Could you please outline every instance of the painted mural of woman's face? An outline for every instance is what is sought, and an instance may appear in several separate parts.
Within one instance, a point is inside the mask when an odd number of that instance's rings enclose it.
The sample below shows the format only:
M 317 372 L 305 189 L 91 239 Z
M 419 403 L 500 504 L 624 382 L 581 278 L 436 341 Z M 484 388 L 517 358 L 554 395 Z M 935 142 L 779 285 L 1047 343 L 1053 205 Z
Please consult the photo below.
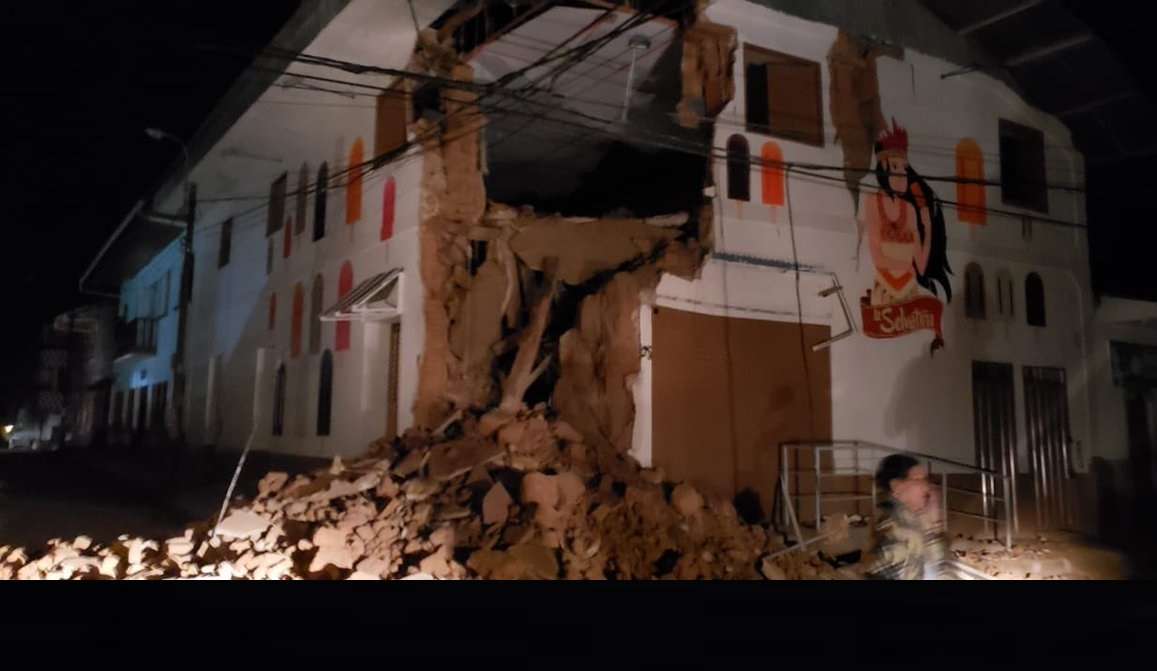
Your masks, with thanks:
M 904 157 L 892 155 L 885 158 L 885 167 L 889 174 L 889 185 L 894 193 L 898 195 L 906 193 L 908 186 L 907 172 L 908 166 L 908 162 Z

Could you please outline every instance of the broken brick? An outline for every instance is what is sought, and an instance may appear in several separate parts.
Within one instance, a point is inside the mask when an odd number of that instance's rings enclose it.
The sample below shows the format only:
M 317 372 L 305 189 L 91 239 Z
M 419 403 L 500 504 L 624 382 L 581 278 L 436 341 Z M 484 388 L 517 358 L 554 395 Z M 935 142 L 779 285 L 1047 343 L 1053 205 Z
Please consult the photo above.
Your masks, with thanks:
M 504 524 L 507 519 L 510 505 L 514 502 L 501 483 L 495 483 L 484 497 L 482 506 L 483 518 L 483 523 L 487 525 L 496 524 Z

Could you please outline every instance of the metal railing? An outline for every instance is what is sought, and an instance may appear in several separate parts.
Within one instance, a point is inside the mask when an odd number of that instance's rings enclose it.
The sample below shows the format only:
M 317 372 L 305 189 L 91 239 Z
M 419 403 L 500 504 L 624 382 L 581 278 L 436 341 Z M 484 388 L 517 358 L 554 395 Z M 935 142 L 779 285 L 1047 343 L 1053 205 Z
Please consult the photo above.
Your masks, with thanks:
M 798 468 L 800 453 L 809 449 L 812 453 L 812 474 L 814 478 L 813 502 L 815 515 L 816 541 L 820 536 L 825 502 L 839 502 L 871 500 L 874 515 L 878 497 L 874 476 L 874 462 L 890 454 L 905 454 L 925 464 L 930 478 L 938 474 L 941 491 L 942 518 L 947 531 L 950 515 L 983 520 L 986 534 L 991 523 L 995 536 L 999 531 L 999 525 L 1003 521 L 1005 547 L 1011 549 L 1013 532 L 1018 530 L 1015 483 L 1007 468 L 1000 472 L 974 465 L 863 441 L 797 442 L 780 444 L 780 488 L 783 504 L 781 511 L 783 528 L 790 527 L 801 546 L 811 542 L 804 539 L 797 515 L 795 501 L 810 494 L 798 493 L 792 494 L 789 474 L 794 473 L 801 474 L 810 472 Z M 871 494 L 823 493 L 824 477 L 867 476 L 871 483 Z M 982 492 L 950 486 L 950 469 L 971 474 L 980 474 L 983 483 L 1001 481 L 1001 496 L 996 496 L 995 487 L 982 486 Z M 949 492 L 980 497 L 982 513 L 978 514 L 949 507 Z M 834 459 L 831 469 L 823 470 L 821 453 L 834 454 L 841 451 L 852 453 L 852 469 L 838 469 Z M 998 503 L 1003 510 L 1003 519 L 994 514 Z M 865 465 L 865 454 L 876 457 L 870 464 Z M 797 457 L 793 463 L 788 457 L 793 451 Z M 942 466 L 938 471 L 934 471 L 933 465 Z M 789 467 L 794 463 L 795 469 Z

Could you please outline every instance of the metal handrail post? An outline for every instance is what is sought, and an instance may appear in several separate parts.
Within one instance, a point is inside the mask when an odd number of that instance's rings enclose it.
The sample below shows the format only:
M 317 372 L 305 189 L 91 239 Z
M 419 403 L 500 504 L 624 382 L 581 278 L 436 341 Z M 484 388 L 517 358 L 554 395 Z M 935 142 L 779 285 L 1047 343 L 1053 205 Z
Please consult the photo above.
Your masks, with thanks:
M 786 445 L 781 445 L 780 468 L 781 494 L 785 497 L 785 503 L 784 510 L 781 511 L 782 520 L 786 529 L 790 521 L 787 513 L 786 506 L 787 502 L 790 502 L 790 495 L 788 478 L 787 449 Z
M 1006 539 L 1006 550 L 1011 550 L 1012 546 L 1012 527 L 1013 517 L 1012 510 L 1015 506 L 1009 504 L 1010 498 L 1010 493 L 1009 489 L 1012 478 L 1006 474 L 1004 478 L 1004 507 L 1005 511 Z
M 820 448 L 816 445 L 813 449 L 813 454 L 815 477 L 815 527 L 818 534 L 820 532 L 821 510 L 821 488 L 820 463 L 819 456 Z
M 942 513 L 942 522 L 944 531 L 947 536 L 948 529 L 948 493 L 948 473 L 946 469 L 941 475 L 942 489 L 941 495 Z

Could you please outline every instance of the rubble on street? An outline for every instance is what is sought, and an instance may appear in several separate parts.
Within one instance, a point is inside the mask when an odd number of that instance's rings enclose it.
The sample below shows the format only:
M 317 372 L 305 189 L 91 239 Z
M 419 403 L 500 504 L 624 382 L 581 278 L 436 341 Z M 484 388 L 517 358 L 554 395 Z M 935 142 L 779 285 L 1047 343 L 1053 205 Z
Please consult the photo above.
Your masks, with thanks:
M 1000 580 L 1079 580 L 1091 578 L 1076 570 L 1067 558 L 1060 556 L 1049 547 L 1047 537 L 1039 536 L 1033 540 L 1016 542 L 1010 549 L 997 540 L 979 540 L 970 536 L 958 536 L 952 540 L 950 547 L 955 557 L 993 579 Z
M 345 463 L 336 458 L 329 469 L 292 478 L 283 473 L 266 474 L 253 501 L 237 501 L 215 529 L 213 520 L 188 527 L 183 535 L 164 540 L 123 536 L 103 546 L 86 537 L 50 541 L 40 550 L 0 547 L 0 579 L 330 579 L 855 579 L 849 568 L 835 569 L 814 553 L 800 551 L 771 556 L 784 548 L 780 538 L 763 527 L 742 522 L 731 502 L 706 496 L 688 483 L 668 482 L 660 471 L 641 468 L 631 457 L 584 445 L 580 433 L 558 419 L 548 419 L 542 407 L 520 413 L 486 435 L 473 414 L 447 427 L 440 436 L 412 430 L 394 441 L 378 440 L 363 457 Z

